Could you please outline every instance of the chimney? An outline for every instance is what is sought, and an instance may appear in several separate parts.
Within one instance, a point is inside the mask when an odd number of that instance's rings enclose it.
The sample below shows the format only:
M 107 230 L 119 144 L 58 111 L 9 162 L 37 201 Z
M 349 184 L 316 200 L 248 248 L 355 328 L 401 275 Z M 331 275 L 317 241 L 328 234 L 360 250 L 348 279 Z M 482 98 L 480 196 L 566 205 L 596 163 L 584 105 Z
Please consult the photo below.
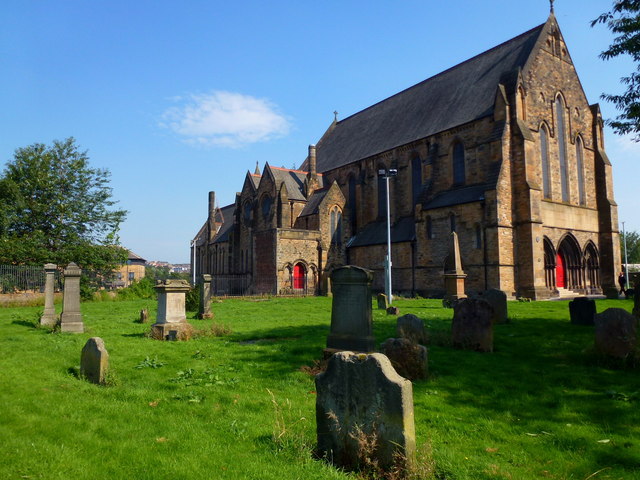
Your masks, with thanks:
M 309 159 L 309 176 L 314 177 L 315 177 L 317 173 L 316 168 L 316 146 L 312 144 L 313 145 L 309 145 L 308 153 Z
M 319 182 L 316 169 L 316 145 L 309 145 L 308 162 L 308 171 L 307 176 L 305 182 L 305 194 L 308 199 L 312 192 L 319 187 Z
M 209 241 L 212 240 L 216 232 L 215 216 L 216 212 L 215 201 L 215 192 L 210 190 L 208 200 L 208 221 Z

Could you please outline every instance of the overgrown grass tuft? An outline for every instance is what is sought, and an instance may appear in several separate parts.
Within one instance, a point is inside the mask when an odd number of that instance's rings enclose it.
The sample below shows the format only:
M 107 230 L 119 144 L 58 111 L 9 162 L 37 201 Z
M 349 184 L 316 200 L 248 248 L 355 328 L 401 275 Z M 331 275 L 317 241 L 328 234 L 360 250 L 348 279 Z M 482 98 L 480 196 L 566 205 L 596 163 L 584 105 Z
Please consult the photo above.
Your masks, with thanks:
M 93 479 L 290 479 L 345 479 L 354 477 L 312 457 L 315 440 L 315 388 L 313 375 L 322 369 L 322 352 L 329 329 L 331 298 L 304 298 L 226 299 L 212 304 L 216 320 L 189 320 L 196 331 L 207 331 L 187 342 L 160 342 L 146 336 L 157 313 L 154 299 L 86 303 L 81 306 L 87 332 L 78 336 L 36 327 L 41 307 L 0 308 L 0 437 L 4 449 L 0 461 L 0 478 Z M 495 352 L 491 355 L 451 349 L 448 342 L 452 311 L 442 308 L 439 300 L 397 299 L 401 313 L 415 313 L 429 328 L 429 378 L 413 383 L 419 469 L 412 478 L 461 480 L 554 478 L 559 479 L 640 479 L 640 370 L 595 360 L 590 351 L 593 341 L 593 327 L 570 326 L 567 302 L 508 303 L 511 323 L 495 327 Z M 92 335 L 103 338 L 110 355 L 112 381 L 105 386 L 91 385 L 73 374 L 83 346 Z M 374 309 L 374 332 L 379 343 L 395 335 L 395 317 Z M 632 310 L 632 301 L 597 301 L 598 312 L 614 306 Z M 149 325 L 134 322 L 142 308 L 149 308 Z

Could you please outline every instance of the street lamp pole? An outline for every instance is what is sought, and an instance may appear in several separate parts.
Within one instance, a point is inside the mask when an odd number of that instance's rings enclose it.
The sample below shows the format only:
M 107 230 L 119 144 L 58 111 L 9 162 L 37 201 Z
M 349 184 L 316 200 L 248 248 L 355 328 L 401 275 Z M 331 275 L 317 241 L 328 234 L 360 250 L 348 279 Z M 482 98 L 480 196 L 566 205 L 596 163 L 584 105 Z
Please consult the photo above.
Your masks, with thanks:
M 623 234 L 624 254 L 625 258 L 624 263 L 625 263 L 624 267 L 625 275 L 625 284 L 627 288 L 629 288 L 628 267 L 627 246 L 627 242 L 625 230 L 625 223 L 623 220 L 622 224 L 623 230 Z
M 393 301 L 392 290 L 392 280 L 391 269 L 392 265 L 391 254 L 390 203 L 389 178 L 397 176 L 397 169 L 384 169 L 379 169 L 378 174 L 379 178 L 384 178 L 385 182 L 386 198 L 386 211 L 387 233 L 387 254 L 385 260 L 385 294 L 390 305 Z

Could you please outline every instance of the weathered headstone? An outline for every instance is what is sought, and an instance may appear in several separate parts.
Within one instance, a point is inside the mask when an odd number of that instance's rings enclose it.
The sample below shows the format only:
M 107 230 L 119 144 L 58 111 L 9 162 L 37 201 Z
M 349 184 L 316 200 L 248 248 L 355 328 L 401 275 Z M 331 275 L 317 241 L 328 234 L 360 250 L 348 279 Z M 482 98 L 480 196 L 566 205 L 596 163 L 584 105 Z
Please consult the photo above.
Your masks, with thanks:
M 505 292 L 497 289 L 490 289 L 480 293 L 477 297 L 485 301 L 491 305 L 494 313 L 492 318 L 493 324 L 503 324 L 508 322 L 507 297 Z
M 55 274 L 57 269 L 57 265 L 49 263 L 44 265 L 45 275 L 45 292 L 44 290 L 45 298 L 44 311 L 40 321 L 40 325 L 50 326 L 54 326 L 58 323 L 58 318 L 56 315 L 54 303 L 54 292 Z
M 387 470 L 397 467 L 411 469 L 415 460 L 415 432 L 412 385 L 410 381 L 399 376 L 386 356 L 376 353 L 367 355 L 344 351 L 332 355 L 325 372 L 316 376 L 316 412 L 318 451 L 320 455 L 335 465 L 349 469 L 358 469 L 363 463 L 361 443 L 367 442 L 373 445 L 371 454 L 382 469 Z
M 426 345 L 428 339 L 423 320 L 412 314 L 407 314 L 398 318 L 396 328 L 396 335 L 400 338 L 405 338 L 416 344 Z
M 198 318 L 203 319 L 208 319 L 213 318 L 213 314 L 211 311 L 211 283 L 212 277 L 208 274 L 202 274 L 200 279 L 199 288 L 199 303 Z
M 388 357 L 397 373 L 401 376 L 410 380 L 423 379 L 427 377 L 428 363 L 427 350 L 425 346 L 417 344 L 406 338 L 390 338 L 381 343 L 381 352 Z
M 632 314 L 638 318 L 640 318 L 640 295 L 634 295 L 634 306 L 632 312 Z M 640 284 L 635 284 L 634 286 L 634 290 L 640 291 Z
M 143 324 L 148 323 L 148 319 L 149 315 L 148 313 L 148 309 L 145 308 L 140 310 L 140 315 L 139 322 Z
M 152 325 L 151 333 L 153 338 L 161 340 L 187 340 L 191 337 L 192 327 L 186 320 L 185 300 L 186 294 L 191 288 L 188 282 L 184 280 L 174 279 L 168 279 L 163 282 L 159 281 L 155 287 L 158 294 L 158 310 L 156 323 Z
M 458 302 L 454 308 L 454 314 L 452 324 L 452 343 L 454 347 L 459 348 L 484 352 L 493 352 L 493 309 L 488 303 L 483 300 L 477 299 L 465 299 Z
M 62 313 L 60 319 L 61 332 L 84 333 L 84 326 L 80 309 L 80 284 L 81 270 L 76 264 L 71 262 L 64 271 L 64 279 L 63 302 Z
M 377 303 L 378 309 L 385 310 L 387 310 L 388 306 L 388 300 L 386 295 L 380 292 L 377 296 Z
M 372 352 L 375 348 L 375 339 L 373 335 L 372 324 L 371 284 L 373 277 L 373 272 L 356 266 L 344 266 L 334 270 L 331 275 L 331 282 L 333 290 L 332 308 L 330 333 L 327 339 L 327 347 L 325 351 L 325 357 L 337 351 L 346 350 L 360 352 Z
M 91 337 L 86 343 L 82 350 L 81 357 L 81 361 L 80 374 L 92 383 L 100 384 L 104 384 L 109 367 L 109 355 L 105 347 L 104 342 L 100 337 Z
M 386 309 L 386 313 L 389 315 L 399 315 L 400 312 L 399 307 L 395 306 L 390 306 Z
M 465 289 L 465 281 L 466 275 L 462 268 L 461 258 L 458 239 L 456 232 L 452 232 L 450 238 L 450 246 L 448 255 L 446 258 L 444 268 L 445 293 L 444 302 L 453 305 L 458 299 L 466 298 Z
M 621 308 L 609 308 L 603 312 L 595 315 L 595 348 L 598 353 L 611 357 L 624 360 L 634 353 L 638 345 L 638 318 Z
M 596 304 L 595 300 L 584 297 L 578 297 L 569 302 L 570 320 L 571 324 L 578 325 L 593 326 L 596 313 Z

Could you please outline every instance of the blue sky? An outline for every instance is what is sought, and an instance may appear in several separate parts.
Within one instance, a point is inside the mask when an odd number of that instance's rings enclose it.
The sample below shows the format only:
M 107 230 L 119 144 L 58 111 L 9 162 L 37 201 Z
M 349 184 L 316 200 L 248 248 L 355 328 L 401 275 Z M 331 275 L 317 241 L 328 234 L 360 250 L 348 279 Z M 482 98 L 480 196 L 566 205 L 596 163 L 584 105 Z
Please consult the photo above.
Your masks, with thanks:
M 18 147 L 72 137 L 88 152 L 93 166 L 110 169 L 114 196 L 130 213 L 120 232 L 121 243 L 147 259 L 184 263 L 189 261 L 189 242 L 206 219 L 208 190 L 215 190 L 221 207 L 233 202 L 247 171 L 267 162 L 275 166 L 298 167 L 306 156 L 308 144 L 317 142 L 332 120 L 336 110 L 341 119 L 544 22 L 549 14 L 549 1 L 432 1 L 238 1 L 2 0 L 0 7 L 0 162 L 4 165 Z M 598 54 L 613 38 L 604 26 L 591 28 L 589 22 L 611 6 L 611 1 L 556 0 L 555 13 L 590 103 L 600 102 L 605 118 L 617 114 L 612 106 L 598 99 L 602 92 L 620 93 L 619 78 L 634 68 L 629 60 L 600 61 Z M 607 131 L 606 148 L 614 167 L 615 197 L 627 230 L 640 230 L 640 216 L 636 183 L 640 145 Z

